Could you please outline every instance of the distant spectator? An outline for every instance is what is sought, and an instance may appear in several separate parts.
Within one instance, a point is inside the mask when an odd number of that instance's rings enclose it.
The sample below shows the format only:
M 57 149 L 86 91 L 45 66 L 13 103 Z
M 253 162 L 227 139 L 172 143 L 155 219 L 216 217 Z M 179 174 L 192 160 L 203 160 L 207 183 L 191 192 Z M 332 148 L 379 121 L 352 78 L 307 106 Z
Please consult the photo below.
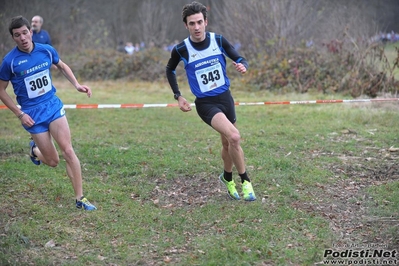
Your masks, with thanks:
M 140 42 L 140 49 L 141 51 L 145 49 L 146 47 L 145 46 L 145 42 Z
M 241 48 L 241 44 L 237 39 L 234 43 L 234 45 L 233 45 L 236 50 L 239 51 Z
M 42 29 L 43 22 L 43 18 L 41 16 L 37 15 L 32 18 L 31 25 L 33 33 L 32 37 L 32 41 L 38 43 L 47 44 L 52 45 L 51 40 L 49 33 L 45 30 Z
M 120 41 L 117 47 L 117 51 L 123 53 L 127 53 L 125 49 L 125 46 L 123 41 Z
M 135 51 L 135 47 L 134 47 L 132 42 L 127 42 L 125 46 L 125 50 L 127 54 L 132 55 Z
M 137 43 L 135 45 L 135 52 L 139 52 L 141 49 L 140 45 L 141 44 Z
M 180 42 L 177 40 L 176 40 L 163 48 L 165 49 L 163 50 L 170 51 L 168 52 L 172 51 L 175 46 L 176 45 Z

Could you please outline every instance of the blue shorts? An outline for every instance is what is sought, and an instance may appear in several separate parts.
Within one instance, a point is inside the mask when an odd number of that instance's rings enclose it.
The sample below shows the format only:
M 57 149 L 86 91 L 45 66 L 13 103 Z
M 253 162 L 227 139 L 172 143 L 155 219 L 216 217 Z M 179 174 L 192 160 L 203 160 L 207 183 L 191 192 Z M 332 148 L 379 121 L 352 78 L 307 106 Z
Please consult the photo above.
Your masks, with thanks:
M 224 113 L 229 121 L 233 124 L 236 122 L 235 104 L 232 96 L 230 90 L 228 90 L 219 95 L 200 98 L 196 98 L 195 103 L 196 109 L 198 114 L 204 122 L 211 126 L 212 119 L 216 114 L 220 112 Z
M 20 109 L 31 117 L 36 123 L 31 127 L 27 127 L 23 125 L 23 126 L 28 132 L 32 134 L 36 134 L 45 132 L 49 131 L 49 127 L 50 123 L 59 118 L 64 116 L 65 112 L 62 101 L 56 96 L 46 102 L 40 104 L 34 107 L 27 109 Z

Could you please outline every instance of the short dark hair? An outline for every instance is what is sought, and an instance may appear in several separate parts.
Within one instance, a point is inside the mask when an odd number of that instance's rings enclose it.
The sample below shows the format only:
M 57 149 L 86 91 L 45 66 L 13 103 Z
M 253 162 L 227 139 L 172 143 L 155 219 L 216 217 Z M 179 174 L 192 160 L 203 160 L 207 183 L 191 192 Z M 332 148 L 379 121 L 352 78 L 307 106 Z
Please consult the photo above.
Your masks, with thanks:
M 21 16 L 17 16 L 12 18 L 9 27 L 9 31 L 12 36 L 13 34 L 13 29 L 17 29 L 21 27 L 26 26 L 30 31 L 30 24 L 28 20 L 25 17 Z
M 187 16 L 190 16 L 194 14 L 201 13 L 203 14 L 204 18 L 204 20 L 207 20 L 207 10 L 206 6 L 198 2 L 195 1 L 190 4 L 186 4 L 183 8 L 182 12 L 182 16 L 183 22 L 187 24 Z

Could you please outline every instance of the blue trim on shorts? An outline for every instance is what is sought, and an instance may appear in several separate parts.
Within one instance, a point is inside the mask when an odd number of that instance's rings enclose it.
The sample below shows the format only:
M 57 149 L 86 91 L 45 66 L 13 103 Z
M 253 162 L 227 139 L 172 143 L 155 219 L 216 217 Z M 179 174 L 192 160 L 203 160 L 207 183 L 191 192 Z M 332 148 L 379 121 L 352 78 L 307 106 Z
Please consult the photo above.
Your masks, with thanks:
M 36 134 L 43 133 L 49 131 L 50 123 L 64 116 L 65 116 L 65 111 L 64 106 L 62 102 L 58 97 L 54 95 L 49 101 L 42 103 L 31 108 L 25 109 L 20 109 L 31 117 L 36 123 L 31 127 L 23 126 L 28 132 L 32 134 Z

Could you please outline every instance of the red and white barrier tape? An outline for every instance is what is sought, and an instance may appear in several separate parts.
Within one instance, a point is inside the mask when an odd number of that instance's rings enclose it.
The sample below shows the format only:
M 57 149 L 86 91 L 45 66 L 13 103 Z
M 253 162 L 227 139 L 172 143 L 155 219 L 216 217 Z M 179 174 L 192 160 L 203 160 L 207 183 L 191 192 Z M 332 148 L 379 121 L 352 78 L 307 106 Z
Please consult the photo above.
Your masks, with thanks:
M 314 100 L 294 101 L 285 101 L 265 102 L 245 103 L 236 103 L 236 105 L 276 105 L 283 104 L 281 105 L 292 104 L 310 104 L 341 103 L 351 103 L 378 102 L 399 101 L 399 98 L 381 98 L 379 99 L 364 99 L 344 100 L 333 100 L 335 99 L 327 100 Z
M 378 102 L 386 102 L 399 101 L 399 98 L 383 98 L 379 99 L 365 99 L 343 100 L 315 100 L 293 101 L 277 101 L 255 102 L 236 102 L 235 104 L 236 106 L 271 105 L 278 105 L 301 104 L 317 104 L 340 103 L 355 103 Z M 133 104 L 65 104 L 64 107 L 66 109 L 98 109 L 117 108 L 115 109 L 124 108 L 152 108 L 173 107 L 177 107 L 178 105 L 177 103 L 169 104 L 137 104 L 131 103 Z M 7 107 L 3 105 L 0 105 L 0 109 L 7 109 Z M 193 102 L 190 106 L 196 106 Z

